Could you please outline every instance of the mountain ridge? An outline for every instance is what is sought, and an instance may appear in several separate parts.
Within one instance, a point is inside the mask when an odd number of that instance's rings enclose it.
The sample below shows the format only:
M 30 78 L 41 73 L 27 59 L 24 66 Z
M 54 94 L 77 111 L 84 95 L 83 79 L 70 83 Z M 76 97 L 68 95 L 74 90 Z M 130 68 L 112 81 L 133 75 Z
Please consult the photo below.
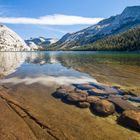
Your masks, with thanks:
M 112 16 L 109 18 L 103 20 L 98 23 L 80 31 L 73 33 L 69 33 L 65 35 L 54 45 L 51 47 L 64 48 L 71 48 L 77 46 L 82 46 L 87 44 L 92 43 L 100 39 L 102 39 L 111 35 L 114 35 L 128 30 L 140 24 L 140 6 L 133 6 L 129 7 L 126 7 L 122 13 L 118 15 L 114 16 Z
M 102 39 L 90 44 L 77 48 L 73 49 L 74 50 L 83 50 L 100 51 L 140 51 L 140 26 L 136 27 L 133 27 L 135 28 L 129 29 L 129 30 L 119 34 L 107 37 L 107 38 Z
M 35 50 L 37 50 L 52 44 L 57 42 L 58 40 L 56 38 L 52 38 L 38 37 L 39 38 L 35 37 L 37 38 L 31 38 L 27 40 L 25 40 L 26 44 L 31 48 Z

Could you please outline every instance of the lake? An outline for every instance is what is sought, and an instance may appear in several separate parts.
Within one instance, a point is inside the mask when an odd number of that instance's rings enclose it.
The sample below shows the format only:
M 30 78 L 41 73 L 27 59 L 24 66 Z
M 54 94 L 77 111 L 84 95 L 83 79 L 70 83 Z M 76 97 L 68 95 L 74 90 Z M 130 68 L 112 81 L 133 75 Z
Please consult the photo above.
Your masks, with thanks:
M 109 52 L 111 53 L 103 52 L 26 52 L 16 52 L 9 53 L 11 52 L 0 53 L 0 75 L 6 75 L 6 79 L 13 78 L 19 78 L 23 79 L 28 77 L 29 78 L 36 77 L 40 78 L 46 76 L 53 79 L 57 83 L 61 81 L 62 83 L 67 81 L 68 83 L 74 82 L 76 79 L 81 81 L 86 82 L 86 80 L 92 81 L 96 80 L 103 83 L 110 85 L 119 86 L 125 89 L 131 90 L 132 91 L 137 93 L 135 94 L 140 94 L 140 53 L 122 53 L 114 52 L 116 53 Z M 70 82 L 70 77 L 74 80 Z
M 120 88 L 140 96 L 140 53 L 136 52 L 131 53 L 125 52 L 90 52 L 78 51 L 74 52 L 70 51 L 63 51 L 55 52 L 51 52 L 0 52 L 0 75 L 1 77 L 0 84 L 8 93 L 7 100 L 17 101 L 16 104 L 22 108 L 27 109 L 27 117 L 23 118 L 24 122 L 17 121 L 15 125 L 23 123 L 23 129 L 27 128 L 33 130 L 28 135 L 33 139 L 32 133 L 39 139 L 64 139 L 75 140 L 79 139 L 84 140 L 93 140 L 94 137 L 97 140 L 103 140 L 104 138 L 114 140 L 117 138 L 118 140 L 127 139 L 131 139 L 136 140 L 140 139 L 139 133 L 128 129 L 116 124 L 115 120 L 115 116 L 104 118 L 99 117 L 93 114 L 88 110 L 79 109 L 74 106 L 69 105 L 65 104 L 59 100 L 55 99 L 51 94 L 61 85 L 78 84 L 90 82 L 105 84 L 108 86 L 116 86 Z M 41 127 L 45 127 L 45 130 L 43 132 Z M 5 124 L 5 130 L 9 129 Z M 40 124 L 44 124 L 44 126 L 39 127 Z M 28 126 L 24 126 L 25 121 Z M 26 134 L 23 138 L 27 138 Z M 11 135 L 10 133 L 5 135 Z M 8 124 L 9 122 L 4 123 Z M 7 112 L 8 115 L 8 109 Z

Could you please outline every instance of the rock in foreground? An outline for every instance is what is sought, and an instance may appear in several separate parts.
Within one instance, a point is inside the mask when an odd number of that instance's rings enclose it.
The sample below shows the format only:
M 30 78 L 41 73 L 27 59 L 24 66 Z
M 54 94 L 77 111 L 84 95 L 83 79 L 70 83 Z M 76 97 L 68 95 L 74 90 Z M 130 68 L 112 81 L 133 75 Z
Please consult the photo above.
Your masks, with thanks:
M 90 103 L 86 102 L 78 102 L 77 106 L 81 108 L 89 108 L 90 107 Z
M 56 90 L 57 91 L 53 93 L 53 96 L 57 98 L 64 98 L 65 97 L 70 93 L 72 92 L 76 89 L 72 86 L 62 86 L 60 87 Z
M 87 95 L 86 94 L 76 93 L 78 92 L 74 92 L 72 93 L 71 93 L 66 96 L 66 100 L 71 103 L 83 102 L 86 101 Z
M 115 104 L 116 108 L 116 109 L 118 112 L 122 112 L 126 110 L 140 110 L 132 104 L 125 100 L 120 97 L 115 96 L 117 97 L 114 96 L 113 98 L 113 96 L 109 96 L 108 101 L 109 101 Z
M 58 90 L 57 88 L 57 91 L 53 93 L 53 96 L 56 98 L 62 98 L 68 95 L 68 92 L 64 89 L 59 88 Z
M 97 115 L 105 117 L 113 114 L 116 115 L 117 119 L 119 117 L 118 122 L 119 120 L 121 124 L 125 124 L 125 126 L 129 126 L 129 127 L 134 129 L 140 131 L 140 112 L 139 107 L 138 107 L 134 105 L 130 102 L 128 101 L 130 98 L 136 100 L 137 102 L 139 101 L 139 97 L 135 97 L 128 95 L 130 96 L 125 96 L 125 95 L 122 91 L 112 87 L 108 87 L 104 85 L 97 85 L 93 84 L 89 83 L 91 84 L 80 84 L 67 86 L 63 86 L 59 87 L 53 95 L 54 97 L 61 98 L 63 102 L 73 105 L 76 105 L 77 107 L 84 108 L 90 108 L 90 112 L 91 111 Z M 92 93 L 88 92 L 91 91 L 92 91 Z
M 93 104 L 97 101 L 100 100 L 98 97 L 94 96 L 88 96 L 87 98 L 87 102 Z
M 119 119 L 119 123 L 120 123 L 133 129 L 140 131 L 140 111 L 128 110 L 127 110 L 123 112 Z
M 106 100 L 100 100 L 96 101 L 93 105 L 92 103 L 92 107 L 93 111 L 97 112 L 99 115 L 107 116 L 113 114 L 115 112 L 115 108 L 114 104 Z

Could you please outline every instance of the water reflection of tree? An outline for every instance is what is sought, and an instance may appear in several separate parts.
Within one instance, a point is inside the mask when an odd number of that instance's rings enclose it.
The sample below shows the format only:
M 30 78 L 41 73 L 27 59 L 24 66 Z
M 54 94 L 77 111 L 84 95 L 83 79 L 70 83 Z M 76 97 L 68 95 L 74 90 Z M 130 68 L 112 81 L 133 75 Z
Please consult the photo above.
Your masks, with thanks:
M 87 73 L 92 76 L 100 82 L 108 84 L 108 83 L 118 85 L 128 86 L 134 88 L 132 87 L 137 87 L 137 89 L 139 88 L 140 78 L 140 59 L 139 54 L 86 54 L 86 52 L 81 53 L 83 54 L 78 54 L 62 55 L 58 57 L 58 60 L 66 67 L 70 67 L 81 72 L 83 72 Z
M 89 65 L 92 64 L 92 65 L 95 64 L 111 64 L 115 65 L 116 64 L 131 65 L 135 65 L 140 66 L 140 59 L 139 54 L 118 54 L 120 53 L 116 54 L 89 54 L 83 53 L 81 54 L 72 54 L 66 55 L 66 54 L 58 56 L 59 61 L 62 61 L 60 62 L 65 63 L 65 61 L 67 65 L 71 64 L 72 65 L 82 65 L 80 64 L 85 65 L 88 63 Z

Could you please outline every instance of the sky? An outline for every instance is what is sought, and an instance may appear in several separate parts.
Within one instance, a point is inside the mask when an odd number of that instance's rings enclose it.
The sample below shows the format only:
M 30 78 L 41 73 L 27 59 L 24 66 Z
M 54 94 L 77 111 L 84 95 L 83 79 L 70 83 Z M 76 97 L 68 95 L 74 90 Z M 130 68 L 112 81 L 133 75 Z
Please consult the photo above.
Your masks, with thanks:
M 17 33 L 24 39 L 28 39 L 31 37 L 36 37 L 43 36 L 47 38 L 60 38 L 65 34 L 69 32 L 70 33 L 80 30 L 97 23 L 101 20 L 105 18 L 107 18 L 113 15 L 119 14 L 128 6 L 133 6 L 140 5 L 140 0 L 0 0 L 0 23 L 2 23 L 6 25 Z

